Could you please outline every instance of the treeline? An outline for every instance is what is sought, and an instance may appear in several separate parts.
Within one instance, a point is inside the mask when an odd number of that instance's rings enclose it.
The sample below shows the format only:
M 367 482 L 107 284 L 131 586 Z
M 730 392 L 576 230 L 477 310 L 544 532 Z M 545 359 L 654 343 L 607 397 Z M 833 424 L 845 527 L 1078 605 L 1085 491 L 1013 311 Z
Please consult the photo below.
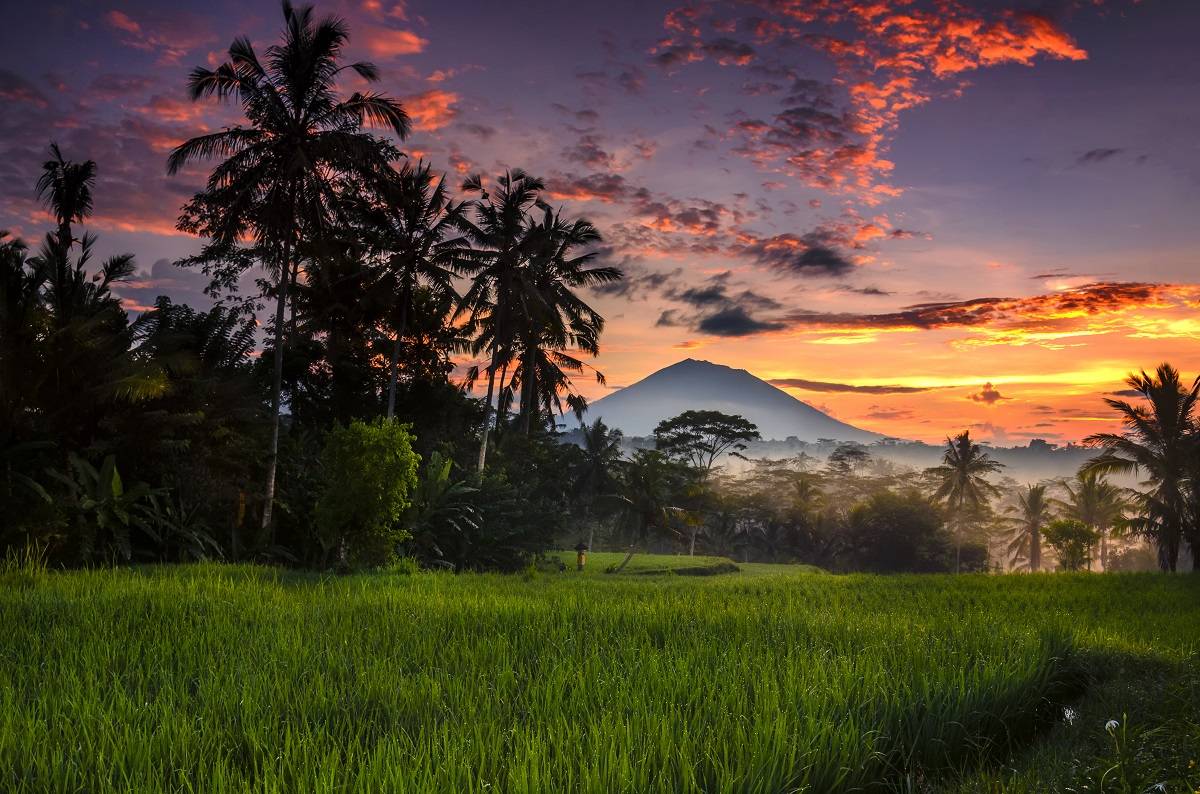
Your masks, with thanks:
M 1163 363 L 1153 375 L 1142 372 L 1126 381 L 1137 402 L 1110 398 L 1106 401 L 1124 423 L 1124 432 L 1095 434 L 1086 440 L 1097 452 L 1074 478 L 1023 485 L 1004 475 L 1002 466 L 965 432 L 947 440 L 941 466 L 920 470 L 872 457 L 869 446 L 849 444 L 836 448 L 824 462 L 806 455 L 782 460 L 753 460 L 740 474 L 728 475 L 716 462 L 724 455 L 739 456 L 759 434 L 743 417 L 693 410 L 659 424 L 653 436 L 654 448 L 621 455 L 621 435 L 597 422 L 582 432 L 589 469 L 587 504 L 595 533 L 632 554 L 641 549 L 698 551 L 747 561 L 807 563 L 838 571 L 914 572 L 1179 569 L 1200 570 L 1200 425 L 1196 412 L 1200 379 L 1187 386 L 1173 367 Z M 1139 488 L 1123 488 L 1108 479 L 1112 474 L 1139 476 Z

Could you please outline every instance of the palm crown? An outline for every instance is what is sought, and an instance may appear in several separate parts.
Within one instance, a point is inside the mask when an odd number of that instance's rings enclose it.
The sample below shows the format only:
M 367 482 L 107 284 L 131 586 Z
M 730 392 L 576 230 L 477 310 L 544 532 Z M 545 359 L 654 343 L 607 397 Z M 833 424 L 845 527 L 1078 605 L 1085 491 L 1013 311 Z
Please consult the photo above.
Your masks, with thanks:
M 1200 389 L 1200 379 L 1185 388 L 1177 370 L 1167 364 L 1161 364 L 1153 376 L 1143 372 L 1128 379 L 1127 384 L 1147 401 L 1145 405 L 1135 405 L 1123 400 L 1109 398 L 1105 401 L 1119 413 L 1125 426 L 1124 433 L 1100 433 L 1089 436 L 1084 442 L 1102 447 L 1103 451 L 1085 467 L 1084 472 L 1144 474 L 1151 490 L 1138 496 L 1141 514 L 1127 521 L 1128 528 L 1138 534 L 1159 540 L 1160 566 L 1174 570 L 1184 529 L 1195 516 L 1197 455 L 1195 409 Z

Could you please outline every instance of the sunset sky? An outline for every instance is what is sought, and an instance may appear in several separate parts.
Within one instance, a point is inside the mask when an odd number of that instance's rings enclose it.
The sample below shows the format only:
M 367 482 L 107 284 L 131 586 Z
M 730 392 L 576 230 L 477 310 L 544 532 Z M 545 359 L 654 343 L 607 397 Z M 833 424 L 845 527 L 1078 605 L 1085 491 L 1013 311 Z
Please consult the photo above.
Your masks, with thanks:
M 609 321 L 598 365 L 610 386 L 580 382 L 592 399 L 687 356 L 742 367 L 843 420 L 877 432 L 935 441 L 964 427 L 997 444 L 1076 440 L 1113 424 L 1100 397 L 1122 389 L 1124 373 L 1169 359 L 1191 377 L 1200 371 L 1200 49 L 1200 4 L 1191 0 L 1050 0 L 927 3 L 914 0 L 789 0 L 734 3 L 364 1 L 317 4 L 350 21 L 353 57 L 375 61 L 383 72 L 382 90 L 403 100 L 416 125 L 403 149 L 453 176 L 520 166 L 545 178 L 553 202 L 595 221 L 606 238 L 601 256 L 625 269 L 626 282 L 593 298 Z M 47 144 L 55 139 L 69 158 L 99 162 L 95 217 L 86 226 L 101 236 L 99 253 L 134 252 L 145 274 L 121 295 L 132 311 L 161 294 L 202 306 L 205 277 L 170 265 L 200 243 L 173 230 L 179 208 L 207 175 L 202 167 L 168 178 L 164 160 L 172 147 L 191 135 L 238 122 L 236 109 L 188 102 L 184 82 L 192 66 L 218 64 L 234 35 L 247 34 L 261 48 L 277 39 L 279 5 L 263 0 L 173 3 L 45 2 L 9 5 L 0 35 L 0 226 L 35 242 L 50 226 L 33 190 Z

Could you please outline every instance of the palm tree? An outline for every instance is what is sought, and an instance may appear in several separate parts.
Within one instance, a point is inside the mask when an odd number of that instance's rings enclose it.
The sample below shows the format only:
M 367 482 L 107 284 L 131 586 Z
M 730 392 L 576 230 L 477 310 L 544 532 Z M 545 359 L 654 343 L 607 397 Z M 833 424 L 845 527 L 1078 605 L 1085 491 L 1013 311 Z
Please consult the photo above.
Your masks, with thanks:
M 391 318 L 394 334 L 390 358 L 386 405 L 386 417 L 393 419 L 401 344 L 414 309 L 413 303 L 418 289 L 423 287 L 432 293 L 458 297 L 453 286 L 454 277 L 464 269 L 457 259 L 463 241 L 450 238 L 451 232 L 459 226 L 465 205 L 451 201 L 443 178 L 434 178 L 428 165 L 422 163 L 414 167 L 406 166 L 383 182 L 380 188 L 380 202 L 368 212 L 369 228 L 377 234 L 379 251 L 384 255 L 382 286 L 392 297 Z
M 623 276 L 617 268 L 589 266 L 595 256 L 595 251 L 573 256 L 575 249 L 600 242 L 600 234 L 591 223 L 583 219 L 568 221 L 546 207 L 541 222 L 530 221 L 527 233 L 529 259 L 520 274 L 521 288 L 517 294 L 520 305 L 518 338 L 521 352 L 510 388 L 520 388 L 524 431 L 527 435 L 537 423 L 542 408 L 549 417 L 555 409 L 562 414 L 561 393 L 567 393 L 567 403 L 581 420 L 587 401 L 572 389 L 570 374 L 581 373 L 586 365 L 568 350 L 573 349 L 595 357 L 599 352 L 598 340 L 604 325 L 604 319 L 575 293 L 576 288 L 602 285 L 619 280 Z M 597 382 L 604 384 L 603 374 L 595 371 Z
M 473 220 L 465 216 L 459 222 L 462 232 L 473 249 L 467 257 L 475 279 L 460 303 L 463 310 L 469 312 L 471 323 L 479 329 L 474 353 L 488 353 L 487 379 L 488 383 L 484 408 L 485 414 L 477 465 L 480 472 L 485 466 L 492 417 L 496 373 L 511 362 L 516 337 L 519 306 L 520 274 L 529 254 L 527 213 L 533 206 L 546 207 L 539 197 L 544 182 L 518 169 L 507 172 L 497 179 L 497 188 L 488 191 L 479 175 L 468 178 L 462 186 L 464 192 L 480 194 L 471 204 Z
M 1107 570 L 1108 559 L 1107 550 L 1107 533 L 1121 522 L 1127 505 L 1122 489 L 1108 482 L 1102 473 L 1086 470 L 1079 473 L 1074 483 L 1062 483 L 1069 497 L 1065 505 L 1068 517 L 1078 519 L 1096 531 L 1099 539 L 1101 570 Z
M 591 425 L 584 425 L 580 428 L 583 440 L 582 456 L 574 475 L 573 489 L 589 513 L 600 495 L 612 493 L 616 486 L 615 471 L 622 457 L 621 448 L 622 434 L 620 430 L 608 428 L 598 417 Z M 595 521 L 589 522 L 588 548 L 593 549 Z
M 97 168 L 95 161 L 89 160 L 79 163 L 65 160 L 57 144 L 52 142 L 49 147 L 51 158 L 45 162 L 36 187 L 38 195 L 53 214 L 58 225 L 57 244 L 65 252 L 74 242 L 71 227 L 72 222 L 82 222 L 93 210 L 92 190 L 95 184 Z
M 673 522 L 687 516 L 684 509 L 672 503 L 687 478 L 681 465 L 670 460 L 658 450 L 638 450 L 626 465 L 623 474 L 621 492 L 610 499 L 621 507 L 631 541 L 625 557 L 612 572 L 617 573 L 625 568 L 634 555 L 639 545 L 655 533 L 669 531 Z
M 1016 509 L 1019 514 L 1010 520 L 1015 524 L 1015 532 L 1007 548 L 1007 552 L 1014 561 L 1027 560 L 1029 571 L 1038 572 L 1041 567 L 1041 531 L 1051 517 L 1051 503 L 1047 496 L 1047 488 L 1045 484 L 1037 484 L 1028 486 L 1017 494 L 1018 503 Z
M 160 395 L 167 389 L 164 373 L 152 363 L 136 359 L 128 354 L 132 338 L 127 316 L 119 298 L 111 292 L 113 286 L 132 278 L 137 270 L 132 253 L 108 257 L 93 273 L 92 256 L 97 237 L 86 232 L 76 241 L 70 224 L 84 221 L 93 210 L 92 189 L 96 181 L 97 164 L 90 160 L 80 163 L 65 160 L 57 144 L 50 144 L 52 159 L 45 163 L 37 185 L 39 195 L 57 218 L 58 234 L 47 234 L 38 254 L 28 261 L 41 288 L 41 299 L 50 319 L 51 331 L 45 338 L 46 354 L 56 374 L 51 384 L 53 410 L 71 424 L 97 426 L 103 416 L 99 408 L 107 400 L 139 401 Z M 77 400 L 74 417 L 68 404 Z M 75 242 L 79 243 L 78 253 L 71 252 Z
M 313 350 L 317 359 L 323 358 L 328 379 L 325 403 L 331 410 L 332 419 L 343 423 L 368 414 L 378 407 L 371 337 L 385 308 L 388 297 L 379 287 L 382 271 L 368 262 L 365 248 L 355 235 L 339 231 L 330 234 L 318 243 L 302 245 L 299 250 L 305 269 L 306 278 L 293 285 L 291 301 L 294 313 L 301 316 L 299 339 L 324 339 L 324 345 Z
M 1144 473 L 1149 491 L 1137 495 L 1138 515 L 1125 523 L 1136 534 L 1153 539 L 1158 547 L 1160 567 L 1164 570 L 1176 571 L 1181 541 L 1194 525 L 1191 507 L 1189 475 L 1193 472 L 1197 452 L 1195 408 L 1200 388 L 1200 379 L 1185 388 L 1177 370 L 1163 362 L 1152 376 L 1143 372 L 1128 377 L 1127 384 L 1145 400 L 1145 404 L 1135 405 L 1123 400 L 1106 398 L 1105 402 L 1120 414 L 1126 430 L 1122 433 L 1097 433 L 1086 438 L 1085 443 L 1103 447 L 1103 452 L 1083 467 L 1084 473 Z
M 358 93 L 340 100 L 337 90 L 338 76 L 347 68 L 370 83 L 380 79 L 376 66 L 365 62 L 340 64 L 349 35 L 344 21 L 332 16 L 315 21 L 311 7 L 295 8 L 285 0 L 283 41 L 266 49 L 266 63 L 260 61 L 248 37 L 237 38 L 228 49 L 229 60 L 215 69 L 196 67 L 188 79 L 191 99 L 237 99 L 248 123 L 192 138 L 173 150 L 167 162 L 171 175 L 194 161 L 225 158 L 211 173 L 205 191 L 186 210 L 179 226 L 204 231 L 220 244 L 233 247 L 238 239 L 249 233 L 267 255 L 264 263 L 275 278 L 274 363 L 272 390 L 272 427 L 262 519 L 264 532 L 271 524 L 279 441 L 279 420 L 282 388 L 284 317 L 289 288 L 299 266 L 294 254 L 302 231 L 318 234 L 326 227 L 344 179 L 382 173 L 395 151 L 362 130 L 367 123 L 384 126 L 402 140 L 410 130 L 409 118 L 398 102 L 376 92 Z
M 956 574 L 960 569 L 962 533 L 968 511 L 985 508 L 989 498 L 996 493 L 996 488 L 986 479 L 986 475 L 998 472 L 1004 465 L 995 461 L 977 444 L 971 441 L 968 430 L 947 439 L 942 466 L 934 468 L 933 473 L 942 480 L 933 498 L 945 501 L 951 512 L 956 528 L 955 534 Z

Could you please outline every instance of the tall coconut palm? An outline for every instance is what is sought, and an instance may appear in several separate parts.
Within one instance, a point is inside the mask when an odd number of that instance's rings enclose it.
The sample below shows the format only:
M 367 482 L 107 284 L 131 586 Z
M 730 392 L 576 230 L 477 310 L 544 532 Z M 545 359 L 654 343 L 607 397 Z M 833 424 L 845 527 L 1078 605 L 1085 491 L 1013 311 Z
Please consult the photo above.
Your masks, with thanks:
M 1045 484 L 1028 485 L 1017 494 L 1016 516 L 1010 519 L 1015 525 L 1015 531 L 1007 548 L 1010 558 L 1015 561 L 1026 560 L 1030 572 L 1038 572 L 1041 567 L 1042 530 L 1052 517 L 1052 505 L 1047 493 L 1047 488 Z
M 946 440 L 942 466 L 934 468 L 933 472 L 941 481 L 935 493 L 935 499 L 944 501 L 950 510 L 955 526 L 955 573 L 960 571 L 963 526 L 969 512 L 984 508 L 998 490 L 986 478 L 988 474 L 999 472 L 1004 465 L 991 459 L 981 446 L 971 441 L 968 430 Z
M 622 457 L 621 447 L 622 435 L 621 430 L 608 428 L 599 417 L 590 425 L 582 425 L 580 429 L 583 442 L 581 459 L 574 473 L 573 492 L 590 513 L 597 499 L 603 495 L 613 493 L 616 487 L 616 470 Z M 588 549 L 593 549 L 595 520 L 589 523 Z
M 58 225 L 56 243 L 65 252 L 74 243 L 71 226 L 72 222 L 81 222 L 92 212 L 93 206 L 92 190 L 95 184 L 97 168 L 95 161 L 89 160 L 79 163 L 67 161 L 56 143 L 51 143 L 49 147 L 51 158 L 45 162 L 36 187 L 38 194 L 55 218 Z
M 562 412 L 560 394 L 567 393 L 567 403 L 580 418 L 587 404 L 584 398 L 572 390 L 570 375 L 583 372 L 585 365 L 570 350 L 594 356 L 600 351 L 598 341 L 604 325 L 604 318 L 575 293 L 578 288 L 607 284 L 623 278 L 619 268 L 591 265 L 596 253 L 591 251 L 575 255 L 577 249 L 597 243 L 601 238 L 595 227 L 585 219 L 569 221 L 547 208 L 539 222 L 531 219 L 528 231 L 528 261 L 520 273 L 521 286 L 516 295 L 521 308 L 517 334 L 521 352 L 511 388 L 520 388 L 523 425 L 526 435 L 537 424 L 543 407 L 548 417 L 555 410 Z M 604 383 L 603 375 L 595 370 L 597 382 Z
M 345 22 L 335 16 L 316 20 L 311 7 L 295 8 L 286 0 L 283 4 L 284 28 L 282 42 L 267 48 L 265 61 L 260 61 L 248 37 L 237 38 L 228 49 L 229 60 L 215 69 L 196 67 L 188 79 L 191 99 L 237 99 L 247 123 L 190 139 L 171 152 L 167 171 L 173 174 L 192 162 L 222 158 L 209 177 L 205 192 L 189 207 L 191 217 L 181 218 L 181 228 L 196 228 L 229 247 L 248 234 L 267 255 L 264 264 L 275 280 L 274 363 L 272 390 L 272 429 L 262 519 L 264 532 L 271 524 L 278 450 L 284 340 L 284 317 L 290 283 L 295 279 L 298 263 L 295 253 L 301 232 L 317 236 L 327 225 L 344 179 L 383 173 L 395 151 L 362 130 L 368 124 L 383 126 L 402 140 L 409 132 L 410 120 L 398 102 L 379 93 L 354 93 L 346 99 L 339 98 L 336 81 L 347 68 L 369 83 L 380 79 L 376 67 L 368 62 L 341 63 L 349 34 Z
M 37 331 L 38 359 L 34 370 L 21 374 L 26 388 L 33 390 L 40 405 L 39 419 L 53 429 L 53 434 L 64 441 L 63 449 L 85 449 L 94 439 L 114 403 L 133 403 L 160 396 L 168 389 L 167 377 L 157 363 L 130 353 L 133 337 L 126 310 L 112 289 L 133 277 L 136 266 L 131 254 L 110 257 L 93 267 L 92 258 L 95 236 L 83 234 L 77 255 L 62 246 L 56 234 L 48 234 L 37 255 L 26 262 L 40 288 L 38 299 L 42 310 Z
M 475 354 L 486 353 L 488 357 L 484 423 L 476 468 L 482 472 L 485 465 L 491 425 L 497 373 L 511 361 L 516 340 L 522 269 L 528 259 L 530 245 L 528 231 L 527 214 L 534 206 L 546 208 L 540 197 L 544 182 L 518 169 L 506 172 L 498 178 L 495 189 L 487 190 L 480 175 L 469 177 L 462 186 L 465 192 L 480 194 L 470 205 L 471 212 L 459 221 L 460 228 L 473 249 L 467 259 L 475 279 L 459 304 L 480 331 L 475 344 Z
M 1123 518 L 1128 504 L 1122 489 L 1108 482 L 1102 473 L 1086 470 L 1078 474 L 1074 482 L 1063 483 L 1069 497 L 1064 506 L 1068 517 L 1079 520 L 1095 530 L 1099 539 L 1101 569 L 1106 571 L 1108 562 L 1107 539 L 1110 532 Z
M 464 269 L 458 258 L 463 242 L 452 235 L 462 219 L 465 204 L 451 200 L 443 178 L 434 178 L 429 165 L 421 163 L 414 167 L 407 165 L 383 182 L 379 189 L 380 201 L 367 213 L 379 252 L 383 255 L 383 274 L 380 285 L 391 297 L 390 321 L 394 335 L 390 357 L 385 416 L 390 419 L 394 416 L 400 351 L 417 292 L 422 288 L 436 294 L 457 297 L 453 285 L 454 277 Z
M 1104 401 L 1120 415 L 1125 428 L 1123 433 L 1100 433 L 1089 436 L 1084 442 L 1101 447 L 1103 451 L 1082 468 L 1085 473 L 1131 473 L 1145 476 L 1144 485 L 1149 489 L 1137 497 L 1137 515 L 1126 522 L 1131 532 L 1154 540 L 1158 548 L 1160 567 L 1164 570 L 1176 571 L 1181 541 L 1194 527 L 1189 495 L 1189 478 L 1194 468 L 1197 451 L 1195 407 L 1200 390 L 1200 378 L 1187 388 L 1182 382 L 1179 371 L 1163 362 L 1152 376 L 1144 372 L 1129 376 L 1126 383 L 1146 401 L 1141 405 L 1110 398 Z

